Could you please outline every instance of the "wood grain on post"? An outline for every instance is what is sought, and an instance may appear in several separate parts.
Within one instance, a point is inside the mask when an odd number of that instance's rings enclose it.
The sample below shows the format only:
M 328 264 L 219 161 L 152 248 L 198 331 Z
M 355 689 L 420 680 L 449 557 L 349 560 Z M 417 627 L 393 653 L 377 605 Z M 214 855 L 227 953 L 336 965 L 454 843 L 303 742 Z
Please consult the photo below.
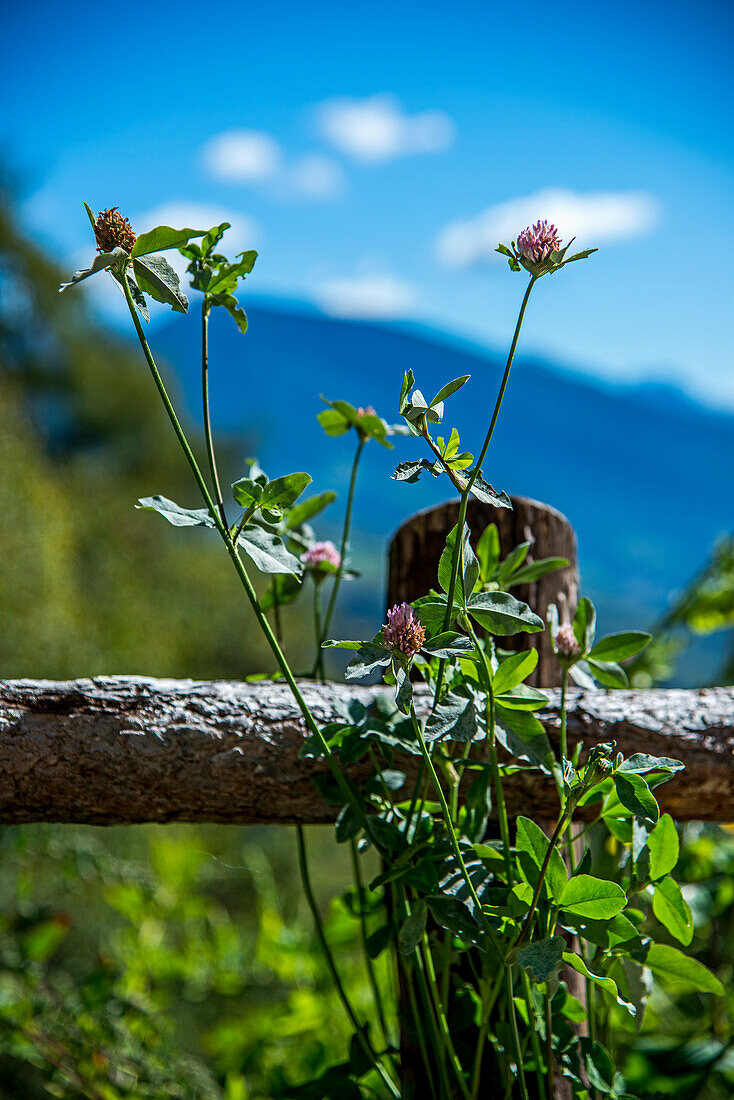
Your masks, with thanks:
M 498 509 L 472 498 L 468 503 L 467 519 L 474 547 L 486 527 L 493 522 L 497 525 L 502 558 L 523 541 L 532 541 L 527 561 L 557 556 L 567 558 L 570 566 L 547 575 L 535 583 L 514 588 L 513 594 L 530 605 L 544 621 L 549 604 L 555 603 L 573 615 L 578 600 L 579 584 L 576 537 L 573 527 L 563 515 L 552 507 L 524 497 L 512 497 L 512 509 Z M 455 499 L 414 514 L 396 532 L 391 542 L 389 555 L 388 606 L 404 601 L 410 602 L 438 587 L 437 576 L 438 565 L 448 534 L 458 521 L 459 501 Z M 507 648 L 538 648 L 538 666 L 528 682 L 536 686 L 551 687 L 560 685 L 560 669 L 553 655 L 547 631 L 540 635 L 521 634 L 506 641 Z

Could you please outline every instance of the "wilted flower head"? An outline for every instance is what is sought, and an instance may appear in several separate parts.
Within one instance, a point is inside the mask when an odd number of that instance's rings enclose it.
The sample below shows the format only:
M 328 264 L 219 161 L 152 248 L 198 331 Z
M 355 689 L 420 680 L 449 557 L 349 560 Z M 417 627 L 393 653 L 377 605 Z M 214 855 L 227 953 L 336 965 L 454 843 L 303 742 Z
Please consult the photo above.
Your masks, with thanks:
M 316 542 L 311 548 L 301 555 L 301 560 L 307 568 L 317 569 L 320 565 L 325 563 L 331 565 L 336 569 L 340 568 L 341 560 L 341 555 L 333 542 L 327 540 L 322 542 Z
M 580 646 L 575 636 L 572 626 L 568 623 L 564 623 L 557 629 L 554 639 L 556 647 L 559 653 L 566 657 L 572 657 L 577 655 L 580 651 Z
M 416 613 L 410 604 L 404 602 L 399 605 L 394 605 L 387 613 L 387 623 L 383 628 L 383 637 L 385 645 L 398 651 L 409 658 L 413 657 L 421 648 L 425 640 L 425 631 Z
M 527 228 L 519 234 L 516 244 L 517 253 L 527 262 L 533 264 L 543 263 L 549 257 L 552 251 L 560 249 L 561 241 L 555 225 L 549 225 L 547 220 L 539 221 L 535 225 Z
M 130 253 L 137 237 L 133 231 L 129 220 L 121 215 L 117 206 L 106 210 L 100 211 L 94 224 L 94 232 L 98 250 L 102 253 L 112 252 L 117 247 L 121 248 Z

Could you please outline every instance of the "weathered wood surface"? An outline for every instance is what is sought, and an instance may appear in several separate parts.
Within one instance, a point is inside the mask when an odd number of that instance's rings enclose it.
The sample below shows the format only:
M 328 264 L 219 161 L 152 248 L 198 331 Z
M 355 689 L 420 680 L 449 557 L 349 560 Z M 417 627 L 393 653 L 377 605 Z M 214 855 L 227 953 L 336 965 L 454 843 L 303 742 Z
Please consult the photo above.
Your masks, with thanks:
M 548 605 L 554 603 L 571 618 L 576 608 L 579 592 L 579 580 L 576 534 L 566 517 L 550 506 L 525 497 L 512 496 L 512 509 L 498 509 L 472 498 L 468 503 L 467 518 L 473 547 L 489 523 L 497 524 L 502 558 L 506 556 L 514 547 L 526 541 L 532 542 L 527 562 L 558 556 L 568 559 L 569 565 L 542 578 L 537 582 L 513 588 L 513 594 L 530 605 L 545 622 Z M 458 521 L 459 501 L 455 499 L 414 514 L 400 527 L 392 538 L 389 551 L 388 606 L 404 601 L 411 602 L 437 586 L 437 568 L 447 535 Z M 561 686 L 561 669 L 553 653 L 549 635 L 544 632 L 536 635 L 521 634 L 504 640 L 508 648 L 537 648 L 539 656 L 538 665 L 528 682 L 536 686 Z
M 332 818 L 332 809 L 319 798 L 309 779 L 326 765 L 298 758 L 306 728 L 286 686 L 278 683 L 201 682 L 114 677 L 61 682 L 23 680 L 0 683 L 0 822 L 9 823 L 48 821 L 101 824 L 184 821 L 247 823 L 325 822 Z M 570 692 L 569 742 L 616 741 L 625 754 L 641 751 L 681 758 L 688 767 L 659 790 L 661 805 L 682 820 L 734 821 L 734 689 Z M 532 772 L 508 779 L 508 804 L 511 814 L 532 811 L 537 818 L 553 818 L 557 806 L 552 786 Z M 338 705 L 356 697 L 368 702 L 385 688 L 303 682 L 303 693 L 317 720 L 324 723 L 338 716 Z M 550 705 L 541 715 L 552 739 L 557 740 L 559 691 L 549 689 Z

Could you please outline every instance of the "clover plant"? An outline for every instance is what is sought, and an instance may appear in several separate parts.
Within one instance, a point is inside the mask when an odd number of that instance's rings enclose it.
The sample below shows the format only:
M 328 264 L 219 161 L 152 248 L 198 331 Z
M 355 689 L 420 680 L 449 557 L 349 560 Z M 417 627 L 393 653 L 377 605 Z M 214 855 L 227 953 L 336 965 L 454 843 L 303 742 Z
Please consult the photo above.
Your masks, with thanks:
M 201 526 L 220 539 L 308 730 L 302 755 L 324 759 L 330 770 L 318 783 L 320 795 L 335 806 L 337 840 L 349 846 L 355 883 L 346 895 L 359 914 L 373 1006 L 368 1020 L 356 1010 L 340 978 L 339 945 L 329 943 L 312 892 L 304 830 L 297 830 L 299 865 L 320 944 L 354 1035 L 347 1055 L 313 1081 L 292 1086 L 289 1097 L 539 1098 L 549 1100 L 565 1088 L 576 1098 L 630 1097 L 614 1062 L 615 1033 L 639 1027 L 653 981 L 703 994 L 722 994 L 719 980 L 684 950 L 694 935 L 690 909 L 673 875 L 680 850 L 672 817 L 660 813 L 655 790 L 683 766 L 677 760 L 640 753 L 625 758 L 613 743 L 569 742 L 567 713 L 572 691 L 626 688 L 625 663 L 642 651 L 651 636 L 635 630 L 596 639 L 594 605 L 582 597 L 572 618 L 552 606 L 546 623 L 511 590 L 568 564 L 562 557 L 533 561 L 530 541 L 501 554 L 496 525 L 489 523 L 473 547 L 465 517 L 470 496 L 496 508 L 512 508 L 509 496 L 490 482 L 488 458 L 529 300 L 539 281 L 596 250 L 568 254 L 555 227 L 542 220 L 499 249 L 513 272 L 529 275 L 503 375 L 477 455 L 464 448 L 457 427 L 443 428 L 448 401 L 470 378 L 451 379 L 428 401 L 408 369 L 396 395 L 400 425 L 391 425 L 371 408 L 326 398 L 318 419 L 328 437 L 352 436 L 354 453 L 340 547 L 318 538 L 311 524 L 336 497 L 331 491 L 303 497 L 312 480 L 304 471 L 270 476 L 251 460 L 226 501 L 219 479 L 208 405 L 208 323 L 212 308 L 222 307 L 245 334 L 248 320 L 235 294 L 256 263 L 255 251 L 241 252 L 232 262 L 218 250 L 228 224 L 199 230 L 161 226 L 139 237 L 115 207 L 94 216 L 87 206 L 99 251 L 62 289 L 106 270 L 124 294 L 149 371 L 193 475 L 203 506 L 185 508 L 159 495 L 138 501 L 176 526 Z M 328 637 L 341 582 L 351 574 L 350 529 L 360 458 L 369 442 L 389 449 L 397 433 L 414 438 L 416 457 L 399 464 L 392 477 L 409 484 L 425 473 L 447 479 L 459 497 L 458 522 L 448 535 L 431 592 L 391 608 L 374 638 L 344 641 Z M 201 300 L 203 420 L 209 470 L 205 473 L 194 456 L 144 333 L 149 297 L 185 314 L 188 300 L 163 253 L 175 249 L 187 259 L 191 288 Z M 282 610 L 305 593 L 313 602 L 316 657 L 309 675 L 323 677 L 323 652 L 332 646 L 353 650 L 346 679 L 380 675 L 389 687 L 370 707 L 356 699 L 326 726 L 308 707 L 282 644 Z M 549 737 L 548 696 L 527 683 L 537 664 L 536 649 L 513 649 L 512 638 L 549 631 L 562 679 L 556 736 Z M 531 801 L 513 821 L 506 808 L 508 779 L 538 774 L 555 787 L 558 811 L 550 827 L 535 820 Z M 391 951 L 399 977 L 400 997 L 379 985 L 373 960 Z M 373 850 L 380 858 L 380 872 L 366 880 L 364 855 Z M 269 580 L 261 598 L 251 578 L 252 567 Z

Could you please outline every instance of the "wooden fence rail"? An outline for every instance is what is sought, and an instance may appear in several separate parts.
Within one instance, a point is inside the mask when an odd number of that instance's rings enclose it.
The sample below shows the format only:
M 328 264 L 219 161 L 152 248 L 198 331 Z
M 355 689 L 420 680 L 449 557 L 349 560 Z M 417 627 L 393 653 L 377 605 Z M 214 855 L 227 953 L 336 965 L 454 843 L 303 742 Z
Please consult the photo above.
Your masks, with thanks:
M 200 682 L 128 677 L 108 677 L 62 682 L 24 680 L 0 682 L 0 822 L 9 823 L 53 821 L 104 824 L 185 821 L 237 823 L 321 823 L 331 820 L 332 810 L 314 789 L 310 777 L 326 768 L 323 763 L 298 757 L 306 729 L 287 687 L 281 683 Z M 570 693 L 569 743 L 615 740 L 626 755 L 639 751 L 676 757 L 687 766 L 659 790 L 661 806 L 680 820 L 734 821 L 734 688 L 695 690 L 662 690 Z M 552 818 L 557 807 L 553 786 L 536 773 L 524 773 L 507 780 L 509 812 Z M 338 718 L 338 705 L 356 697 L 368 703 L 385 688 L 303 682 L 303 693 L 317 720 L 323 723 Z M 559 690 L 549 689 L 550 704 L 540 715 L 553 742 L 557 739 Z

